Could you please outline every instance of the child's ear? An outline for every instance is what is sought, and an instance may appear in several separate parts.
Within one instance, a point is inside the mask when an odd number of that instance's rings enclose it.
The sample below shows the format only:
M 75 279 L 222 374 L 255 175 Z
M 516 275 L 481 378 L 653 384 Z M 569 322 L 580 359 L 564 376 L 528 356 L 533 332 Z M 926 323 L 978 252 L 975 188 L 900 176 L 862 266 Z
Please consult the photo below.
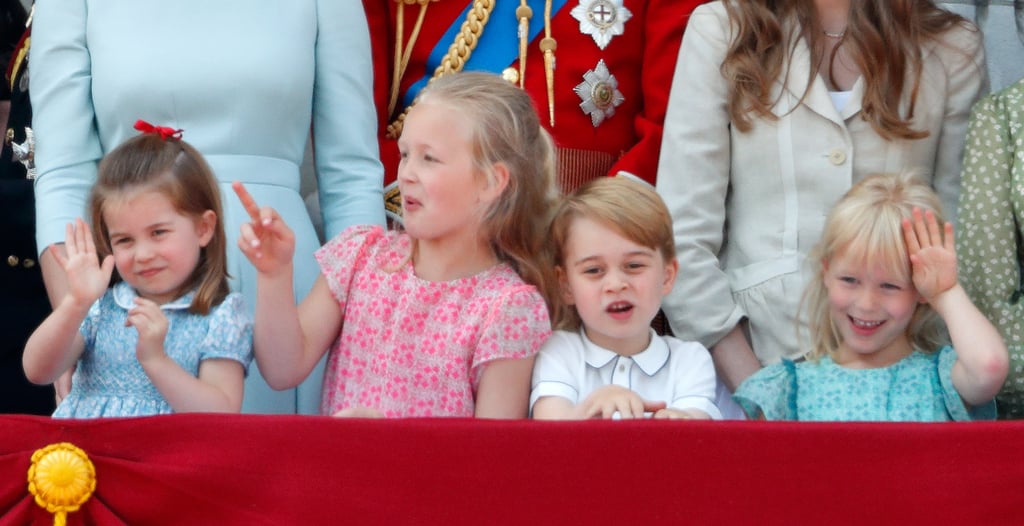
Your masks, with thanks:
M 489 204 L 493 202 L 502 194 L 509 184 L 510 176 L 509 170 L 506 164 L 501 161 L 492 165 L 491 172 L 485 179 L 486 184 L 483 189 L 480 197 L 481 201 Z
M 666 296 L 670 293 L 674 285 L 679 268 L 679 263 L 677 259 L 673 257 L 666 265 L 665 278 L 662 288 L 662 296 Z
M 559 288 L 559 293 L 561 296 L 563 302 L 568 305 L 574 305 L 575 303 L 568 281 L 567 276 L 563 268 L 560 265 L 555 267 L 555 272 Z
M 199 239 L 201 247 L 206 247 L 212 239 L 216 229 L 217 220 L 217 216 L 215 212 L 211 210 L 205 210 L 195 222 L 197 235 Z

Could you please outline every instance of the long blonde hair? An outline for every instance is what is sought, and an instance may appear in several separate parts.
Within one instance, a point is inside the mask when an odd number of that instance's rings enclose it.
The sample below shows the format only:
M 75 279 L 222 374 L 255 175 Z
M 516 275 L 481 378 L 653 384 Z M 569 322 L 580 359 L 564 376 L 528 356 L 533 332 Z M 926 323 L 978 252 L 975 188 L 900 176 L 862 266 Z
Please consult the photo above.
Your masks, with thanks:
M 566 269 L 565 251 L 572 225 L 576 219 L 585 218 L 598 222 L 633 242 L 658 251 L 667 264 L 675 259 L 675 249 L 671 215 L 661 197 L 648 185 L 622 177 L 596 179 L 582 186 L 561 201 L 555 211 L 550 230 L 549 252 L 550 268 L 559 267 Z M 553 329 L 574 330 L 580 328 L 581 320 L 574 306 L 566 305 L 559 294 L 555 301 L 556 306 L 551 312 Z
M 109 201 L 120 198 L 128 192 L 151 190 L 165 195 L 177 211 L 196 220 L 208 209 L 216 214 L 214 233 L 209 243 L 201 249 L 198 265 L 176 293 L 179 296 L 198 286 L 197 292 L 189 308 L 190 313 L 207 314 L 211 307 L 222 302 L 229 292 L 226 262 L 226 239 L 222 220 L 223 216 L 220 195 L 215 177 L 201 154 L 186 142 L 176 139 L 163 139 L 159 134 L 147 133 L 129 139 L 107 154 L 100 163 L 96 182 L 92 189 L 89 202 L 92 230 L 100 260 L 113 253 L 103 210 Z M 115 269 L 112 280 L 116 283 L 122 279 Z
M 917 139 L 927 136 L 927 132 L 911 129 L 910 122 L 914 113 L 922 72 L 922 45 L 938 38 L 956 24 L 976 30 L 966 19 L 936 6 L 931 0 L 861 0 L 851 5 L 847 28 L 841 45 L 845 45 L 865 81 L 861 115 L 879 135 L 887 139 Z M 775 103 L 771 96 L 771 88 L 785 73 L 800 36 L 804 38 L 812 51 L 812 66 L 804 92 L 806 96 L 822 61 L 833 57 L 817 56 L 823 34 L 811 0 L 723 0 L 735 34 L 721 68 L 722 73 L 732 87 L 728 99 L 728 111 L 733 124 L 741 131 L 750 131 L 754 118 L 777 119 L 771 110 Z M 899 109 L 904 94 L 910 94 L 905 116 Z
M 937 220 L 942 224 L 941 207 L 938 197 L 930 187 L 911 173 L 897 174 L 878 174 L 867 177 L 852 187 L 832 209 L 827 218 L 821 238 L 812 250 L 809 256 L 816 269 L 802 300 L 810 326 L 811 342 L 810 358 L 819 358 L 826 355 L 834 356 L 842 341 L 840 335 L 831 318 L 825 281 L 824 264 L 838 254 L 866 264 L 878 262 L 889 272 L 906 277 L 910 282 L 911 270 L 902 229 L 902 219 L 912 217 L 913 208 L 934 212 Z M 942 321 L 928 304 L 918 304 L 907 331 L 911 344 L 923 351 L 933 351 L 949 341 Z
M 476 169 L 491 179 L 494 175 L 493 168 L 498 162 L 506 166 L 510 175 L 507 187 L 484 214 L 481 226 L 481 235 L 488 239 L 497 257 L 508 264 L 528 283 L 535 285 L 551 307 L 552 283 L 540 257 L 550 216 L 557 196 L 554 142 L 549 133 L 541 126 L 531 99 L 527 93 L 496 75 L 479 72 L 461 72 L 440 76 L 418 95 L 418 102 L 428 101 L 439 103 L 466 116 L 472 125 L 471 135 L 472 155 Z

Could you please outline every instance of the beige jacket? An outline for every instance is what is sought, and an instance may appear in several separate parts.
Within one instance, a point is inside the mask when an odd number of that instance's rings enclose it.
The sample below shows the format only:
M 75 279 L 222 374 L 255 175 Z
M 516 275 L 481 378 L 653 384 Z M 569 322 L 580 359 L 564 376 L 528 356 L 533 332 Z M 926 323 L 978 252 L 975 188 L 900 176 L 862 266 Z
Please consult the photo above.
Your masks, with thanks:
M 679 55 L 665 125 L 657 187 L 672 212 L 680 270 L 674 290 L 662 305 L 677 336 L 712 346 L 744 318 L 748 319 L 753 348 L 764 365 L 799 354 L 797 312 L 800 298 L 812 267 L 804 258 L 819 237 L 827 211 L 855 181 L 871 173 L 916 170 L 929 179 L 941 196 L 947 217 L 954 219 L 958 193 L 961 152 L 970 108 L 987 87 L 981 34 L 959 26 L 923 49 L 923 72 L 912 127 L 930 132 L 925 139 L 885 141 L 860 116 L 864 79 L 858 80 L 844 109 L 837 111 L 821 77 L 815 79 L 807 96 L 801 100 L 811 66 L 810 51 L 804 40 L 798 42 L 786 77 L 774 86 L 776 121 L 754 120 L 753 129 L 743 134 L 731 126 L 726 109 L 728 86 L 720 71 L 731 36 L 725 7 L 718 1 L 698 7 L 691 16 Z

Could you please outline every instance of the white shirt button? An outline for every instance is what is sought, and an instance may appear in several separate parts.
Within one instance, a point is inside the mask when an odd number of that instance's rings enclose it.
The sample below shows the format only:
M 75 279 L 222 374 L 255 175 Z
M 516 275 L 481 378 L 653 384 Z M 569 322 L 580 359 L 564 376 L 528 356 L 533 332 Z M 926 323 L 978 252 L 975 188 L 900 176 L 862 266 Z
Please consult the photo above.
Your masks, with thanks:
M 843 164 L 846 160 L 847 156 L 845 151 L 841 149 L 837 148 L 830 151 L 828 155 L 829 161 L 834 165 L 838 166 Z

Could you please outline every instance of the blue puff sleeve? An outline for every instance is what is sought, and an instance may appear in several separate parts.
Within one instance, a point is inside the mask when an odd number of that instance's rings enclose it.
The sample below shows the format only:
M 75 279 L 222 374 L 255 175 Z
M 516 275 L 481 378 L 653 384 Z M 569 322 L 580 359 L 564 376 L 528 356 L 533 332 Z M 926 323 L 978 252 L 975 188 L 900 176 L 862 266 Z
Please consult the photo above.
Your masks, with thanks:
M 781 363 L 763 368 L 743 382 L 736 391 L 733 398 L 750 418 L 754 419 L 762 417 L 767 420 L 798 420 L 796 401 L 797 388 L 796 363 L 784 359 Z
M 230 293 L 220 305 L 216 305 L 210 313 L 210 321 L 208 331 L 202 343 L 202 349 L 200 353 L 200 362 L 209 359 L 230 359 L 240 362 L 247 371 L 253 357 L 253 330 L 252 323 L 246 311 L 242 295 L 238 293 Z

